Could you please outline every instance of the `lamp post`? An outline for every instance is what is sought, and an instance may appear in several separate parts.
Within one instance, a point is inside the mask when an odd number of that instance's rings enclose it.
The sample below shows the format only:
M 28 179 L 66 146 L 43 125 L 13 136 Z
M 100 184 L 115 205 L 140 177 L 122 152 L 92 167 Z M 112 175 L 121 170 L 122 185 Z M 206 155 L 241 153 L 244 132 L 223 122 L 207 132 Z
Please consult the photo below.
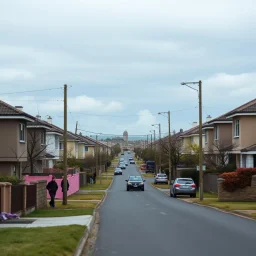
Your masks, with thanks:
M 171 181 L 173 176 L 172 172 L 172 168 L 171 153 L 171 134 L 170 119 L 170 111 L 166 112 L 160 112 L 157 114 L 162 115 L 167 114 L 168 118 L 168 155 L 169 171 L 169 180 Z
M 156 164 L 156 150 L 155 137 L 155 130 L 151 130 L 150 132 L 153 132 L 154 136 L 153 138 L 154 142 L 154 160 Z M 151 142 L 152 140 L 152 133 L 151 135 Z M 153 148 L 152 145 L 152 141 L 151 144 L 151 148 Z
M 204 200 L 203 199 L 203 159 L 202 139 L 202 84 L 201 80 L 197 82 L 182 82 L 181 85 L 184 85 L 198 92 L 199 104 L 199 183 L 200 201 Z M 191 84 L 196 84 L 198 85 L 198 89 L 197 89 L 193 87 L 189 86 Z
M 160 123 L 158 124 L 152 124 L 152 126 L 157 127 L 158 125 L 159 133 L 159 159 L 160 171 L 161 173 L 161 144 L 160 146 L 161 140 L 161 124 Z

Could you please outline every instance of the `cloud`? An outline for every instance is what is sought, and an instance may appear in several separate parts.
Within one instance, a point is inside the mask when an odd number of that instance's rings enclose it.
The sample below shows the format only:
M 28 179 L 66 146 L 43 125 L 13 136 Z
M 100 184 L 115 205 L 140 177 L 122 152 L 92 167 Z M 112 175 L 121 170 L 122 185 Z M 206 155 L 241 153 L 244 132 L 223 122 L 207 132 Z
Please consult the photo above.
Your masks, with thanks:
M 14 69 L 0 68 L 0 82 L 10 81 L 17 80 L 30 80 L 34 78 L 35 77 L 34 74 L 29 71 L 23 70 Z

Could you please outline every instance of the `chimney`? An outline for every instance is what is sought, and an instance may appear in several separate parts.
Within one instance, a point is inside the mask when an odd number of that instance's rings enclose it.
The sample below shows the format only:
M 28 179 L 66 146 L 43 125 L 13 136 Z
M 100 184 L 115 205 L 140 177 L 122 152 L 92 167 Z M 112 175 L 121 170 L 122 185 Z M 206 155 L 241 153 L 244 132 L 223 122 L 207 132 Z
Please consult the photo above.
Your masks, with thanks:
M 209 114 L 206 118 L 206 122 L 210 122 L 208 121 L 212 120 L 212 118 Z
M 180 130 L 181 134 L 183 131 L 182 127 Z
M 21 111 L 23 111 L 23 106 L 15 106 L 15 108 Z
M 40 115 L 36 115 L 37 120 L 38 119 L 41 119 L 41 116 Z
M 196 121 L 192 123 L 192 127 L 196 127 L 198 124 Z
M 51 116 L 48 116 L 47 121 L 49 124 L 52 124 L 52 120 Z

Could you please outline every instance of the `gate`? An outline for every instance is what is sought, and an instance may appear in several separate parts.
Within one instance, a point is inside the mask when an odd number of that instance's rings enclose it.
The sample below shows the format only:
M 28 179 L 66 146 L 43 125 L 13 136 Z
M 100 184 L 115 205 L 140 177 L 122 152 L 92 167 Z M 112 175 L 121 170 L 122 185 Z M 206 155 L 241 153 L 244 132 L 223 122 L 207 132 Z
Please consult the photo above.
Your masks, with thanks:
M 24 191 L 23 185 L 13 185 L 11 189 L 11 211 L 12 213 L 16 213 L 23 210 Z
M 25 188 L 27 189 L 26 196 L 26 208 L 28 208 L 35 207 L 36 205 L 36 197 L 37 193 L 36 189 L 36 185 L 29 185 Z

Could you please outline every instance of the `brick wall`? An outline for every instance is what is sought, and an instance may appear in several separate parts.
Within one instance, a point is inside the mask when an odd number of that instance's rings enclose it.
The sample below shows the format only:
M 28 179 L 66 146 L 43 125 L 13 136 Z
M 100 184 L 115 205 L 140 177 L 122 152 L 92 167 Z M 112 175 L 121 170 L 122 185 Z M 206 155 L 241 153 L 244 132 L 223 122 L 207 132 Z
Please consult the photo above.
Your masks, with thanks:
M 255 201 L 256 203 L 256 175 L 255 175 L 253 176 L 252 177 L 251 185 L 252 186 L 241 189 L 237 189 L 236 191 L 232 192 L 228 192 L 223 189 L 222 182 L 225 180 L 223 179 L 218 179 L 218 195 L 219 201 Z
M 36 184 L 37 188 L 36 190 L 37 192 L 36 209 L 40 209 L 48 207 L 47 206 L 47 189 L 46 191 L 47 181 L 45 180 L 39 180 L 37 181 L 31 182 L 31 184 Z

